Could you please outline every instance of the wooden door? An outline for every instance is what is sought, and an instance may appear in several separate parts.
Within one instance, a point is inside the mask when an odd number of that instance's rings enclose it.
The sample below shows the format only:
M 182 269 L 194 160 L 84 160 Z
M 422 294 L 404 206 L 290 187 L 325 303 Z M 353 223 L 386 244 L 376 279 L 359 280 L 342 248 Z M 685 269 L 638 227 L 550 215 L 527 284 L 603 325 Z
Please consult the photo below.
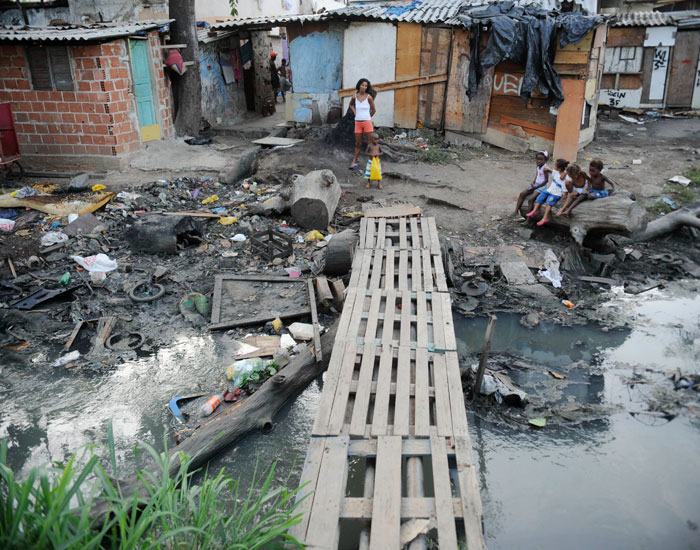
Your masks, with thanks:
M 668 88 L 666 102 L 667 107 L 690 107 L 692 100 L 695 82 L 696 71 L 698 66 L 698 57 L 700 50 L 700 30 L 677 32 L 668 79 Z
M 160 127 L 156 117 L 155 108 L 149 63 L 147 44 L 147 40 L 130 40 L 131 58 L 134 82 L 134 88 L 137 105 L 141 138 L 143 142 L 161 139 Z
M 421 38 L 422 26 L 419 24 L 399 22 L 397 31 L 395 75 L 396 80 L 420 76 L 421 64 Z M 394 91 L 394 127 L 416 129 L 418 109 L 418 86 L 408 88 L 398 89 Z
M 447 73 L 449 53 L 451 48 L 451 28 L 437 28 L 423 27 L 420 60 L 420 76 L 443 74 Z M 418 97 L 418 118 L 425 127 L 438 129 L 442 127 L 443 109 L 446 89 L 444 82 L 420 86 Z

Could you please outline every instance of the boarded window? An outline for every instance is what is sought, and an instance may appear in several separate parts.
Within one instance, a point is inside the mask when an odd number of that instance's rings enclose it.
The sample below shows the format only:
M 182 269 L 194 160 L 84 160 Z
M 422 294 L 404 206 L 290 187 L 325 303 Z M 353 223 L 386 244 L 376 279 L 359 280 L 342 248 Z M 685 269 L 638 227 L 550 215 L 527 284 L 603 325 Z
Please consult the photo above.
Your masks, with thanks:
M 71 65 L 67 48 L 64 46 L 47 46 L 40 45 L 36 46 L 28 46 L 26 49 L 34 90 L 56 90 L 69 91 L 74 89 L 73 85 Z

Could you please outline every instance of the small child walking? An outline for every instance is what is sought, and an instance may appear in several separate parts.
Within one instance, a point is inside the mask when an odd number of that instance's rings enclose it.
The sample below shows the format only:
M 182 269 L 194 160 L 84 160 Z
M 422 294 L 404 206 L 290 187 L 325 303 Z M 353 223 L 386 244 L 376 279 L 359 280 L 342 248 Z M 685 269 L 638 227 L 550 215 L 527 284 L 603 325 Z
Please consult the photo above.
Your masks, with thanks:
M 552 208 L 566 191 L 567 187 L 567 182 L 571 182 L 571 178 L 567 175 L 566 170 L 569 163 L 563 159 L 558 159 L 555 164 L 555 170 L 552 175 L 552 181 L 546 191 L 541 191 L 536 199 L 534 208 L 525 216 L 530 217 L 535 216 L 538 212 L 540 205 L 546 202 L 546 207 L 542 219 L 536 224 L 540 226 L 544 225 L 550 221 L 549 215 Z
M 379 136 L 377 132 L 372 132 L 369 137 L 369 141 L 366 151 L 370 158 L 368 161 L 365 172 L 365 177 L 367 180 L 366 188 L 370 189 L 372 182 L 377 182 L 378 185 L 378 189 L 382 189 L 382 184 L 381 165 L 379 157 L 383 152 L 381 147 L 379 144 Z
M 519 194 L 513 216 L 517 219 L 520 215 L 520 209 L 527 196 L 531 196 L 528 205 L 528 211 L 532 210 L 534 203 L 536 197 L 542 187 L 546 186 L 552 173 L 551 168 L 547 166 L 546 162 L 548 158 L 548 151 L 540 151 L 535 155 L 536 167 L 536 173 L 532 183 L 524 190 Z

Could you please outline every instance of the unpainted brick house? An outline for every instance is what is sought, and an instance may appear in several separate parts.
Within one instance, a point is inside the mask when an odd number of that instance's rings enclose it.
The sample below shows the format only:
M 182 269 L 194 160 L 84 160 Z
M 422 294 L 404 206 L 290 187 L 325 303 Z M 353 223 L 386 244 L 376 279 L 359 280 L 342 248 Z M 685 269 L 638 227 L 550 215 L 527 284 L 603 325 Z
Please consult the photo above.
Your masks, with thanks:
M 0 26 L 0 102 L 9 102 L 12 108 L 23 160 L 29 166 L 56 169 L 76 167 L 98 170 L 123 168 L 128 154 L 139 149 L 144 142 L 170 136 L 173 132 L 170 81 L 164 72 L 160 33 L 166 31 L 170 20 L 155 20 L 130 23 L 96 23 L 85 26 L 71 25 L 32 27 Z

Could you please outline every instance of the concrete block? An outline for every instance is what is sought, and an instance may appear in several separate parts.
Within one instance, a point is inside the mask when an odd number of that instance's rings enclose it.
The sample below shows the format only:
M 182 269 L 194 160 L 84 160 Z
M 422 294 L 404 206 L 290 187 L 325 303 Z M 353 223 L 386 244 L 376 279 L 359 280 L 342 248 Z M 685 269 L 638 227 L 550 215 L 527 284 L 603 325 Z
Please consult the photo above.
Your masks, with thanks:
M 480 148 L 482 145 L 482 141 L 478 139 L 459 133 L 451 131 L 445 131 L 445 140 L 454 145 L 470 147 L 475 148 Z

